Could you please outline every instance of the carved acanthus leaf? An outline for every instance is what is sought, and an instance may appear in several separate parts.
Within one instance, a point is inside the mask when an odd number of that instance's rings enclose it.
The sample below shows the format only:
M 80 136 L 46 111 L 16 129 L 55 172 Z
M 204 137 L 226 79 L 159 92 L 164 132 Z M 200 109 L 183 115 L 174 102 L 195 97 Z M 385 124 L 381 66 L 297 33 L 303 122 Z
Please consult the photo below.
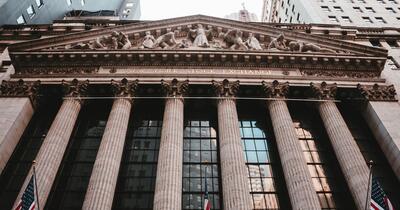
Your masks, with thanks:
M 263 81 L 262 83 L 262 87 L 267 97 L 278 98 L 286 98 L 287 95 L 289 91 L 289 84 L 288 82 L 284 83 L 280 83 L 276 80 L 275 80 L 270 84 L 266 83 L 268 82 Z
M 33 105 L 36 103 L 37 96 L 40 85 L 40 81 L 30 82 L 26 82 L 21 79 L 17 81 L 2 81 L 1 85 L 0 86 L 0 97 L 28 97 L 31 101 Z
M 79 81 L 76 79 L 74 79 L 70 82 L 68 82 L 64 80 L 62 82 L 63 91 L 65 96 L 68 97 L 78 97 L 78 98 L 83 96 L 86 95 L 89 82 L 88 80 L 83 81 Z
M 174 79 L 170 82 L 167 82 L 163 80 L 161 80 L 161 83 L 163 90 L 167 97 L 182 97 L 187 92 L 189 85 L 189 81 L 187 80 L 180 82 L 176 79 Z
M 234 82 L 229 82 L 229 80 L 225 79 L 221 82 L 219 82 L 214 80 L 212 81 L 212 85 L 214 89 L 216 95 L 220 97 L 235 97 L 239 89 L 239 80 L 238 80 Z
M 136 90 L 138 85 L 138 80 L 133 81 L 129 81 L 125 78 L 119 82 L 112 80 L 111 81 L 112 89 L 116 97 L 130 97 L 134 96 Z
M 313 83 L 310 83 L 311 89 L 314 97 L 321 100 L 331 100 L 335 99 L 337 89 L 337 85 L 336 83 L 329 85 L 325 82 L 323 82 L 319 85 L 317 85 Z
M 384 86 L 376 84 L 369 86 L 359 84 L 358 83 L 357 88 L 361 93 L 361 94 L 366 100 L 373 101 L 396 101 L 396 91 L 394 87 L 394 85 Z

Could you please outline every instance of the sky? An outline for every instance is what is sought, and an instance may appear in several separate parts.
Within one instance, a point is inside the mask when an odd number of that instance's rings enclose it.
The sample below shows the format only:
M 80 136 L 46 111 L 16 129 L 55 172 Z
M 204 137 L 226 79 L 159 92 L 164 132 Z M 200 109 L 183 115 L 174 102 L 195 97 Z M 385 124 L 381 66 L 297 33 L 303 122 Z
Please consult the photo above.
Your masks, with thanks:
M 237 12 L 244 7 L 242 7 L 242 3 L 244 3 L 246 8 L 250 13 L 254 13 L 260 18 L 262 7 L 262 0 L 140 0 L 141 8 L 141 20 L 157 20 L 177 17 L 200 14 L 210 16 L 219 17 L 223 17 L 234 12 Z

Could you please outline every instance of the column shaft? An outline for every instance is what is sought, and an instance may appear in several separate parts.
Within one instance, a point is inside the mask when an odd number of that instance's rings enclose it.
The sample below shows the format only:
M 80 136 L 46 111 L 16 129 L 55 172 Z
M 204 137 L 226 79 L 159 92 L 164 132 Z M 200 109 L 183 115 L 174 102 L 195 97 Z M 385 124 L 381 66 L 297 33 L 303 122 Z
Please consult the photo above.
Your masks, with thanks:
M 131 102 L 127 99 L 115 99 L 110 115 L 108 119 L 104 134 L 102 138 L 98 153 L 96 158 L 82 209 L 92 210 L 90 209 L 105 210 L 111 210 L 121 161 L 129 120 L 131 109 Z
M 316 192 L 313 186 L 311 176 L 309 172 L 305 158 L 300 146 L 298 138 L 288 109 L 285 101 L 281 100 L 276 100 L 268 102 L 268 107 L 273 127 L 277 145 L 288 191 L 293 210 L 305 209 L 310 210 L 316 210 L 321 209 Z
M 153 210 L 170 210 L 172 209 L 177 210 L 181 209 L 182 203 L 181 199 L 182 195 L 182 177 L 183 145 L 183 134 L 184 106 L 182 98 L 178 97 L 179 98 L 171 98 L 166 100 L 163 122 L 159 154 L 157 168 L 157 172 Z
M 363 157 L 352 135 L 334 102 L 328 101 L 319 103 L 318 107 L 320 114 L 328 135 L 337 158 L 350 190 L 357 206 L 358 210 L 363 210 L 365 207 L 365 202 L 367 194 L 368 181 L 369 171 L 366 162 Z
M 55 118 L 45 139 L 40 149 L 36 158 L 37 163 L 36 167 L 37 190 L 39 197 L 40 206 L 43 210 L 57 173 L 59 167 L 63 157 L 71 135 L 81 107 L 80 101 L 73 99 L 65 99 Z M 22 195 L 31 177 L 29 175 L 25 180 L 25 182 L 16 201 L 18 201 Z
M 218 116 L 219 140 L 222 178 L 223 196 L 224 210 L 248 210 L 252 209 L 252 205 L 248 183 L 249 183 L 241 139 L 238 119 L 235 101 L 232 99 L 220 99 L 218 102 Z

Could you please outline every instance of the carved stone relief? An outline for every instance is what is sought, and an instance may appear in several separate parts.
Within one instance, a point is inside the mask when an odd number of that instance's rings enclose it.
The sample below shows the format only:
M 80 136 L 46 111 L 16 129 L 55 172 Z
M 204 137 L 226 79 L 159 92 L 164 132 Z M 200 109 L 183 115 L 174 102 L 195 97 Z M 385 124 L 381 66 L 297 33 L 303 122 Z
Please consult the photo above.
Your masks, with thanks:
M 212 85 L 214 89 L 215 93 L 218 97 L 235 97 L 239 89 L 239 80 L 238 80 L 234 82 L 229 82 L 229 80 L 225 79 L 221 82 L 219 82 L 214 80 L 212 81 Z
M 262 87 L 267 97 L 278 98 L 286 98 L 286 97 L 289 92 L 289 84 L 288 82 L 284 83 L 280 83 L 276 80 L 275 80 L 271 83 L 273 84 L 269 84 L 264 81 L 262 83 Z
M 38 92 L 40 85 L 40 81 L 30 82 L 26 82 L 21 79 L 17 81 L 9 81 L 3 80 L 1 84 L 0 85 L 0 97 L 28 97 L 31 101 L 33 105 L 35 105 L 37 101 L 36 102 Z
M 174 79 L 170 82 L 169 82 L 162 80 L 161 81 L 162 88 L 164 92 L 167 97 L 181 97 L 185 94 L 186 94 L 189 87 L 189 81 L 187 80 L 180 82 L 176 79 Z
M 386 86 L 382 86 L 377 84 L 372 85 L 374 86 L 370 86 L 362 85 L 358 84 L 357 87 L 361 94 L 366 100 L 373 101 L 396 101 L 396 91 L 393 85 Z
M 334 83 L 330 85 L 329 86 L 326 82 L 322 82 L 322 83 L 318 85 L 313 83 L 310 83 L 310 86 L 314 97 L 321 100 L 331 100 L 335 99 L 336 94 L 337 90 L 337 85 L 338 84 Z

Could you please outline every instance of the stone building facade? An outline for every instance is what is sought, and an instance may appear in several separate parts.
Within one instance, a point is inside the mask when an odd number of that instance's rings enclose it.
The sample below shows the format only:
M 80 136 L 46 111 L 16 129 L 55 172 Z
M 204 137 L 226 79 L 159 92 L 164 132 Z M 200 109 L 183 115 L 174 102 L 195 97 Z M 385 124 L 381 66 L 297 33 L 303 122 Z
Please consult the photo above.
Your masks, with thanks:
M 212 209 L 238 210 L 255 209 L 364 209 L 367 194 L 369 170 L 367 162 L 373 160 L 373 177 L 379 181 L 396 208 L 400 208 L 400 136 L 399 129 L 400 109 L 394 84 L 382 76 L 388 56 L 388 50 L 303 32 L 303 28 L 254 23 L 246 23 L 198 15 L 150 22 L 130 22 L 98 21 L 89 28 L 75 23 L 69 30 L 63 30 L 68 24 L 67 20 L 56 30 L 48 31 L 48 27 L 28 30 L 21 27 L 2 29 L 0 44 L 3 48 L 0 99 L 0 209 L 10 209 L 15 205 L 29 181 L 34 159 L 37 178 L 38 194 L 41 209 L 202 209 L 206 179 Z

